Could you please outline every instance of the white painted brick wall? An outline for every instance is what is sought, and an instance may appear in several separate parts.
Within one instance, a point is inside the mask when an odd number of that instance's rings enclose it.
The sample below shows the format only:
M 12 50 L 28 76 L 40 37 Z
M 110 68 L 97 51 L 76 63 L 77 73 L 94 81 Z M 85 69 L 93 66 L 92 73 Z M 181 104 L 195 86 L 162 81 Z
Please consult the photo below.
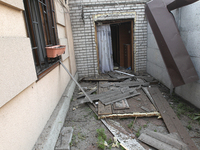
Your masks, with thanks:
M 113 14 L 106 17 L 104 16 L 99 17 L 100 20 L 107 20 L 126 19 L 135 18 L 136 20 L 134 30 L 135 28 L 134 37 L 134 42 L 133 46 L 135 47 L 134 54 L 135 52 L 135 72 L 142 72 L 146 71 L 146 61 L 147 51 L 146 53 L 147 45 L 147 22 L 145 16 L 144 10 L 145 4 L 148 0 L 118 0 L 114 1 L 110 0 L 69 0 L 70 12 L 71 21 L 74 41 L 74 46 L 76 58 L 77 67 L 79 76 L 93 76 L 98 74 L 98 61 L 96 48 L 95 37 L 95 31 L 93 21 L 93 15 L 100 14 Z M 132 14 L 126 12 L 136 12 L 137 16 L 136 17 Z M 127 14 L 114 14 L 112 13 L 123 13 L 123 12 Z M 82 18 L 82 13 L 83 11 L 84 22 Z

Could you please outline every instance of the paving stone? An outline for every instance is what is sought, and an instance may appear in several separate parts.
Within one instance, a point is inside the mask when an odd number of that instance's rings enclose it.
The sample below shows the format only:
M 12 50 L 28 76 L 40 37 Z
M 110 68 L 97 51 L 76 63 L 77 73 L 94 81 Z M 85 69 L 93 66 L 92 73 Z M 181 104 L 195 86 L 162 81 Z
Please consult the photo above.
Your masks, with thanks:
M 70 143 L 72 138 L 73 132 L 73 128 L 71 127 L 63 127 L 61 131 L 58 139 L 54 150 L 70 150 Z

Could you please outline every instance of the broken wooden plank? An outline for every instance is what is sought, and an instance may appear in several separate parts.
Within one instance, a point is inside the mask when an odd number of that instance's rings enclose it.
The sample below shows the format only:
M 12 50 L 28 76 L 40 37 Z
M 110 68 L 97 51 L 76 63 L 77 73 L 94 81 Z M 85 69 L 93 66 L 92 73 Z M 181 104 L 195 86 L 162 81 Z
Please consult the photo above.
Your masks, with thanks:
M 197 148 L 194 143 L 191 139 L 186 129 L 185 129 L 180 121 L 176 115 L 173 110 L 169 105 L 165 98 L 163 96 L 160 91 L 157 87 L 152 87 L 148 89 L 152 97 L 153 98 L 158 109 L 161 114 L 162 117 L 170 133 L 177 132 L 181 138 L 184 143 L 188 145 L 190 150 L 197 150 Z
M 148 135 L 152 137 L 168 144 L 178 149 L 188 149 L 188 146 L 184 143 L 183 142 L 178 140 L 174 138 L 170 134 L 166 135 L 160 133 L 147 130 L 146 133 Z
M 119 110 L 124 109 L 129 109 L 130 108 L 126 99 L 123 99 L 123 100 L 116 102 L 113 104 L 113 109 Z
M 107 82 L 100 85 L 101 88 L 109 88 L 107 87 L 111 86 L 111 84 Z
M 112 82 L 100 82 L 100 88 L 107 88 L 111 86 L 115 86 L 116 85 Z
M 143 76 L 134 76 L 137 78 L 143 79 L 147 82 L 151 82 L 155 79 L 153 77 Z
M 132 81 L 130 82 L 126 83 L 128 82 L 116 83 L 115 86 L 118 87 L 130 87 L 143 86 L 149 86 L 149 83 L 147 82 L 144 83 L 136 81 Z
M 160 117 L 161 116 L 159 112 L 150 112 L 148 113 L 134 113 L 130 114 L 132 113 L 128 114 L 119 114 L 105 115 L 99 116 L 98 119 L 111 118 L 125 118 L 140 117 L 151 117 L 155 116 Z
M 140 95 L 132 97 L 132 98 L 127 99 L 127 101 L 129 105 L 130 108 L 128 109 L 119 110 L 113 109 L 113 114 L 120 114 L 129 113 L 138 112 L 142 113 L 143 111 L 144 113 L 147 112 L 142 109 L 141 110 L 141 106 L 143 106 L 149 109 L 149 112 L 152 112 L 157 111 L 146 95 L 143 91 L 144 90 L 140 89 L 136 91 L 141 94 Z
M 101 119 L 101 120 L 103 123 L 109 130 L 113 135 L 113 136 L 117 138 L 117 140 L 121 143 L 119 144 L 127 150 L 132 150 L 133 148 L 137 150 L 145 150 L 140 143 L 138 143 L 136 139 L 134 139 L 130 136 L 128 136 L 128 135 L 121 132 L 119 130 L 112 126 L 108 124 L 105 120 Z M 116 127 L 117 125 L 120 129 L 121 127 L 121 130 L 126 130 L 122 128 L 124 127 L 119 126 L 117 122 L 113 121 Z
M 112 89 L 102 93 L 98 94 L 89 95 L 90 100 L 93 101 L 103 99 L 107 99 L 111 97 L 113 97 L 113 95 L 116 95 L 123 94 L 123 93 L 125 89 L 128 93 L 129 92 L 133 90 L 135 89 L 124 88 L 120 89 L 120 88 L 116 89 Z M 76 105 L 82 104 L 85 103 L 90 102 L 86 96 L 85 98 L 77 100 Z M 119 101 L 118 99 L 117 101 Z
M 112 114 L 112 110 L 111 105 L 108 105 L 106 106 L 99 101 L 98 104 L 98 115 L 107 115 Z
M 90 95 L 98 90 L 97 89 L 97 88 L 94 89 L 87 92 L 85 93 L 89 95 Z M 83 94 L 80 95 L 76 98 L 78 99 L 86 96 Z
M 118 82 L 124 79 L 110 78 L 85 78 L 81 80 L 86 81 L 96 81 L 94 82 L 103 81 L 107 81 L 114 82 Z
M 105 99 L 112 98 L 114 96 L 120 95 L 126 93 L 132 92 L 133 93 L 137 93 L 133 91 L 135 91 L 135 89 L 127 88 L 116 88 L 118 89 L 111 90 L 105 91 L 107 92 L 103 92 L 99 95 L 102 95 L 99 97 L 99 101 L 101 99 Z M 116 91 L 114 93 L 111 91 Z
M 120 75 L 119 73 L 109 72 L 108 74 L 111 78 L 122 79 L 127 79 L 132 77 L 125 75 Z
M 136 96 L 140 94 L 141 93 L 137 93 L 137 91 L 132 91 L 134 92 L 127 92 L 114 95 L 112 97 L 104 98 L 103 97 L 99 99 L 104 105 L 107 105 L 121 100 L 124 99 Z
M 106 92 L 99 94 L 89 95 L 89 96 L 92 101 L 99 100 L 102 96 L 106 95 L 111 96 L 115 93 L 117 93 L 121 91 L 118 89 L 116 90 L 110 90 Z M 78 100 L 77 99 L 75 106 L 78 105 L 83 104 L 89 102 L 90 102 L 86 97 Z
M 145 143 L 154 147 L 155 148 L 165 150 L 189 150 L 187 145 L 184 143 L 171 137 L 168 135 L 166 135 L 159 133 L 147 130 L 145 132 L 140 135 L 138 139 Z
M 97 100 L 103 97 L 104 96 L 108 96 L 109 97 L 113 95 L 118 93 L 119 91 L 120 93 L 120 89 L 117 89 L 113 90 L 109 90 L 105 92 L 99 94 L 91 95 L 90 94 L 90 99 L 93 100 Z
M 121 71 L 115 70 L 115 72 L 119 73 L 133 77 L 135 76 L 135 75 L 127 73 Z
M 148 90 L 147 87 L 142 87 L 142 89 L 145 93 L 151 102 L 157 110 L 158 110 L 158 109 L 155 103 Z
M 99 98 L 103 97 L 105 95 L 109 96 L 109 97 L 116 93 L 120 92 L 120 89 L 116 88 L 118 89 L 115 89 L 107 90 L 107 87 L 106 90 L 106 92 L 102 92 L 102 89 L 105 89 L 105 88 L 100 88 L 100 86 L 102 82 L 101 82 L 99 83 L 98 84 L 98 88 L 97 93 L 101 93 L 99 94 L 97 94 L 89 95 L 89 97 L 92 101 L 99 100 Z M 83 104 L 89 102 L 89 101 L 86 97 L 78 100 L 77 99 L 75 106 L 78 105 Z
M 129 89 L 125 88 L 127 89 L 119 89 L 109 90 L 105 92 L 98 94 L 91 95 L 89 96 L 92 101 L 97 100 L 103 100 L 103 99 L 107 102 L 106 100 L 107 100 L 112 97 L 112 99 L 115 98 L 115 99 L 114 103 L 115 102 L 120 100 L 116 99 L 117 98 L 112 96 L 115 95 L 122 95 L 125 93 L 121 93 L 125 90 L 127 91 L 125 92 L 130 92 L 135 89 L 131 89 L 127 88 Z M 80 99 L 80 100 L 76 102 L 80 104 L 84 103 L 89 102 L 87 98 L 86 97 L 84 99 Z M 137 94 L 138 96 L 138 93 L 134 93 L 131 95 L 130 93 L 128 97 L 131 97 L 135 95 L 133 94 Z M 104 104 L 105 104 L 104 102 L 102 101 Z M 109 104 L 106 104 L 106 106 L 107 105 Z

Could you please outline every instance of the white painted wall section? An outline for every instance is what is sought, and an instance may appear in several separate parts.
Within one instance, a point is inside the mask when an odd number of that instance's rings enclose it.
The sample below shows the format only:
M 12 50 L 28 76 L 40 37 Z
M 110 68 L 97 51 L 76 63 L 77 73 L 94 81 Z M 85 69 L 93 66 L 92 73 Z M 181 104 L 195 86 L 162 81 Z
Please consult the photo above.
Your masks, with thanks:
M 169 76 L 167 71 L 159 49 L 154 36 L 149 24 L 148 25 L 148 39 L 147 56 L 147 72 L 153 76 L 155 78 L 161 82 L 169 88 L 170 88 L 172 84 Z
M 173 11 L 174 16 L 176 21 L 182 38 L 188 52 L 191 57 L 191 59 L 197 72 L 200 78 L 200 23 L 200 1 L 197 2 L 192 4 Z M 167 72 L 161 56 L 156 42 L 152 32 L 150 26 L 148 26 L 148 40 L 147 61 L 147 72 L 167 86 L 169 88 L 170 88 L 171 82 Z M 177 94 L 197 107 L 200 108 L 200 98 L 199 100 L 200 94 L 200 79 L 199 81 L 181 86 L 177 87 L 175 91 Z
M 197 72 L 199 77 L 200 77 L 200 29 L 200 1 L 197 2 L 182 8 L 177 11 L 176 19 L 178 23 L 178 25 L 180 32 L 182 38 L 184 42 L 195 68 Z M 181 86 L 176 88 L 175 92 L 182 97 L 193 104 L 199 108 L 200 108 L 200 98 L 199 100 L 200 94 L 200 80 L 197 82 Z

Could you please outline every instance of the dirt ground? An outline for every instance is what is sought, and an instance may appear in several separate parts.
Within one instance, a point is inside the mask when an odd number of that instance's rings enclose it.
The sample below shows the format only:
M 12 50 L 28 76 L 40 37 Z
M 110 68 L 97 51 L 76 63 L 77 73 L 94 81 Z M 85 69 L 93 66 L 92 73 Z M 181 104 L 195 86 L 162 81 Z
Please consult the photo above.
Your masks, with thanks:
M 122 147 L 116 148 L 118 147 L 112 148 L 111 146 L 113 142 L 113 136 L 110 132 L 98 118 L 91 108 L 87 104 L 83 104 L 76 106 L 77 100 L 78 102 L 77 96 L 79 95 L 80 91 L 78 87 L 76 87 L 73 96 L 67 116 L 65 120 L 64 127 L 73 127 L 74 130 L 72 140 L 70 144 L 71 146 L 71 150 L 98 150 L 98 137 L 97 130 L 101 129 L 103 128 L 105 132 L 106 138 L 107 143 L 108 141 L 109 146 L 104 149 L 113 149 L 111 150 L 123 149 Z M 183 126 L 186 128 L 190 136 L 195 143 L 199 150 L 200 148 L 200 117 L 197 116 L 200 114 L 200 110 L 189 104 L 175 94 L 171 95 L 168 88 L 159 83 L 159 84 L 153 86 L 158 86 L 163 96 L 169 103 L 181 121 Z M 136 140 L 146 149 L 150 149 L 154 150 L 154 148 L 143 143 L 136 138 L 147 129 L 152 131 L 162 133 L 167 135 L 168 131 L 162 119 L 157 119 L 157 117 L 146 117 L 144 118 L 139 118 L 117 119 L 112 119 L 120 123 L 128 133 L 135 135 Z M 82 87 L 87 87 L 86 91 L 91 88 L 97 87 L 97 82 L 80 82 Z

